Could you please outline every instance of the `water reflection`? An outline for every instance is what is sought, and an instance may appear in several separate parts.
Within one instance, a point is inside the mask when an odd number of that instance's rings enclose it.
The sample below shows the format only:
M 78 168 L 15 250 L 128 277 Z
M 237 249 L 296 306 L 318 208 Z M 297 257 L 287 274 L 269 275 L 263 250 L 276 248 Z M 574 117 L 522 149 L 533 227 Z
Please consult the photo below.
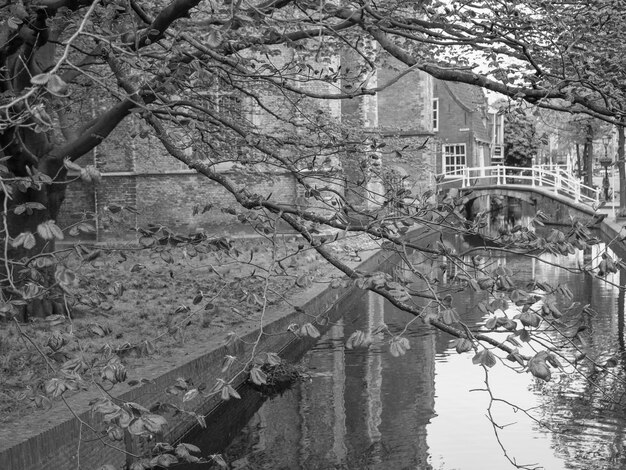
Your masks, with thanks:
M 411 355 L 397 361 L 383 347 L 373 347 L 369 351 L 344 349 L 344 342 L 356 329 L 373 332 L 384 320 L 390 327 L 403 326 L 407 318 L 400 318 L 401 313 L 383 303 L 377 295 L 366 294 L 353 306 L 357 311 L 367 313 L 348 323 L 341 319 L 304 359 L 313 376 L 312 381 L 301 386 L 281 398 L 267 402 L 224 454 L 234 468 L 262 468 L 266 469 L 289 468 L 323 469 L 330 468 L 409 468 L 429 469 L 426 427 L 434 414 L 434 337 L 426 332 L 412 336 Z
M 624 293 L 608 282 L 561 270 L 548 263 L 578 265 L 600 256 L 605 247 L 596 245 L 592 252 L 568 258 L 550 255 L 543 257 L 547 263 L 510 256 L 496 258 L 494 262 L 508 265 L 518 279 L 545 279 L 554 284 L 567 283 L 574 294 L 574 300 L 590 304 L 598 313 L 590 322 L 585 332 L 590 356 L 602 361 L 614 357 L 617 365 L 606 372 L 584 363 L 583 368 L 590 380 L 571 375 L 556 375 L 547 385 L 524 372 L 517 372 L 498 364 L 489 372 L 489 382 L 494 395 L 531 412 L 533 420 L 517 409 L 501 403 L 494 405 L 493 411 L 504 452 L 494 435 L 494 428 L 485 415 L 489 402 L 482 369 L 472 364 L 470 354 L 458 355 L 450 346 L 451 338 L 416 322 L 407 327 L 412 348 L 402 357 L 394 359 L 384 345 L 365 350 L 345 350 L 345 340 L 356 330 L 372 331 L 384 321 L 393 332 L 402 330 L 410 318 L 373 295 L 363 293 L 353 306 L 354 315 L 347 315 L 303 358 L 314 378 L 281 397 L 265 403 L 224 454 L 233 468 L 276 469 L 443 469 L 474 470 L 514 468 L 505 455 L 519 464 L 552 470 L 567 469 L 610 469 L 626 467 L 624 448 L 626 413 L 622 402 L 624 370 Z M 471 326 L 482 325 L 486 319 L 476 306 L 484 297 L 484 293 L 464 292 L 455 294 L 455 303 L 464 321 Z M 609 276 L 608 281 L 626 284 L 626 272 Z M 556 298 L 562 309 L 569 303 L 566 299 Z

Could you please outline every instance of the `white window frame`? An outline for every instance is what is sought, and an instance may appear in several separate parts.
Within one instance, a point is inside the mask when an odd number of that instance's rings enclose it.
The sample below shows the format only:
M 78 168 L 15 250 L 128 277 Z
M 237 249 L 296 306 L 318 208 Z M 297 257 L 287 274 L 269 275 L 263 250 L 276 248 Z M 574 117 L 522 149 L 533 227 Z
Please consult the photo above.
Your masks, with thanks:
M 439 130 L 439 99 L 435 97 L 432 101 L 432 123 L 433 131 L 436 132 Z
M 443 173 L 450 177 L 459 176 L 463 176 L 464 170 L 467 166 L 467 145 L 464 143 L 456 143 L 452 144 L 442 144 L 442 157 Z

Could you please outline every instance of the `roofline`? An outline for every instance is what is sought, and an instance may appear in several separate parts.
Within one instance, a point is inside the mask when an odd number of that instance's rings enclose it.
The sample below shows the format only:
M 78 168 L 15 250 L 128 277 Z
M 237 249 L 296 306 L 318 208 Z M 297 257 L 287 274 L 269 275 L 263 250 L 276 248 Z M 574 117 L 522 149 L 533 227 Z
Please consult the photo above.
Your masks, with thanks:
M 441 81 L 444 85 L 455 102 L 464 109 L 468 112 L 474 112 L 477 110 L 473 110 L 468 107 L 459 99 L 448 85 L 447 81 L 445 81 L 441 80 Z

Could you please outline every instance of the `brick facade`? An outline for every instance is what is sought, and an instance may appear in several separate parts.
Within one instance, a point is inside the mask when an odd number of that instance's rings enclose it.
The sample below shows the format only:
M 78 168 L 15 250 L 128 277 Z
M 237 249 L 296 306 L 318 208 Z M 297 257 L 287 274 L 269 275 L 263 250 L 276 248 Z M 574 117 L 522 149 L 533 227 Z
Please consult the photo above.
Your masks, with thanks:
M 78 221 L 83 212 L 95 212 L 99 215 L 98 239 L 134 238 L 133 229 L 151 223 L 161 224 L 181 233 L 191 233 L 203 230 L 222 233 L 232 233 L 243 229 L 236 216 L 221 210 L 235 205 L 233 197 L 217 184 L 187 168 L 168 154 L 155 137 L 141 138 L 142 124 L 136 116 L 131 116 L 91 155 L 83 157 L 79 164 L 95 164 L 103 175 L 102 182 L 96 187 L 79 182 L 71 183 L 59 218 L 62 227 Z M 402 65 L 388 57 L 385 61 L 386 66 L 366 76 L 343 76 L 341 87 L 366 79 L 368 87 L 385 87 L 378 94 L 346 100 L 324 100 L 300 99 L 300 108 L 361 130 L 375 142 L 387 144 L 381 151 L 373 153 L 382 156 L 384 169 L 410 176 L 410 187 L 422 191 L 433 185 L 433 173 L 436 169 L 434 150 L 429 139 L 432 135 L 432 78 L 419 71 L 413 71 L 396 80 Z M 338 158 L 341 173 L 332 175 L 332 184 L 325 183 L 318 171 L 308 175 L 314 186 L 325 190 L 323 201 L 314 201 L 290 174 L 270 171 L 264 173 L 245 174 L 226 169 L 227 175 L 243 188 L 280 202 L 314 210 L 330 209 L 334 207 L 332 190 L 345 195 L 350 202 L 362 201 L 368 190 L 381 196 L 385 191 L 378 171 L 370 171 L 362 164 L 371 157 L 367 146 L 360 146 Z M 241 104 L 246 116 L 256 127 L 273 131 L 290 128 L 289 121 L 296 118 L 283 114 L 287 122 L 279 121 L 250 101 Z M 344 54 L 318 66 L 338 70 L 339 61 L 345 71 L 350 63 L 358 71 L 358 57 Z M 271 96 L 262 104 L 277 112 L 288 108 L 284 97 Z M 338 93 L 334 85 L 321 81 L 311 83 L 310 90 L 320 93 Z M 122 211 L 113 222 L 105 209 L 114 205 L 134 208 L 138 212 Z M 290 55 L 277 55 L 271 58 L 278 69 L 290 60 Z M 369 182 L 366 190 L 351 184 L 360 181 L 365 177 Z M 211 206 L 209 211 L 194 215 L 194 206 L 202 207 Z M 184 151 L 199 151 L 183 145 L 189 136 L 178 139 Z
M 466 149 L 466 166 L 471 167 L 490 165 L 490 139 L 487 110 L 487 101 L 482 89 L 465 84 L 451 83 L 435 80 L 433 87 L 434 93 L 433 98 L 438 99 L 438 129 L 435 133 L 438 145 L 437 173 L 444 173 L 443 145 L 464 144 Z M 481 160 L 481 151 L 483 156 Z

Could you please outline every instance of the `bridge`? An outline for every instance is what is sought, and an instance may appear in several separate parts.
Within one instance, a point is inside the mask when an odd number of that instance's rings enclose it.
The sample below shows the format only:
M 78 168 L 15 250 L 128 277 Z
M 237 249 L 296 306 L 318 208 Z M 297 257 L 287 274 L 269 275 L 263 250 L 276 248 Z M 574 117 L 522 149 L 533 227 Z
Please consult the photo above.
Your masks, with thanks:
M 545 197 L 590 215 L 594 215 L 600 205 L 600 189 L 587 186 L 583 184 L 569 172 L 562 167 L 537 165 L 530 167 L 514 167 L 499 165 L 483 167 L 464 167 L 454 171 L 437 175 L 439 189 L 456 188 L 462 193 L 470 193 L 474 197 L 493 195 L 514 197 L 536 205 L 538 197 Z

